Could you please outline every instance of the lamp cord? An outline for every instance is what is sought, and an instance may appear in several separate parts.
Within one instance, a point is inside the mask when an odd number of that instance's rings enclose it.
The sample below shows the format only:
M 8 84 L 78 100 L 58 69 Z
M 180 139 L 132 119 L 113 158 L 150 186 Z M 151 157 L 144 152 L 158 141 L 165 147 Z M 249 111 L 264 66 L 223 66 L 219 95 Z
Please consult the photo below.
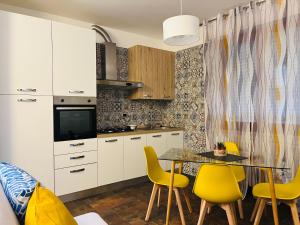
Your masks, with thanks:
M 180 15 L 182 15 L 182 9 L 183 7 L 182 0 L 180 0 Z

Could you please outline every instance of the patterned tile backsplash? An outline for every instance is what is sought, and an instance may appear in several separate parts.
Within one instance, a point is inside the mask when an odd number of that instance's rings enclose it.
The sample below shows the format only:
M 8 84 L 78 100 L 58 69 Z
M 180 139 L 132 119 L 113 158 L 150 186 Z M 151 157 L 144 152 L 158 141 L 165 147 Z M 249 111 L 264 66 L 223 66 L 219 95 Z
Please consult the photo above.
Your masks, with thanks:
M 103 128 L 113 126 L 124 126 L 130 124 L 135 124 L 142 126 L 152 124 L 160 124 L 168 126 L 185 127 L 184 140 L 185 147 L 190 148 L 196 151 L 200 151 L 204 150 L 206 146 L 205 131 L 204 90 L 203 52 L 202 46 L 195 47 L 183 50 L 176 53 L 175 72 L 175 100 L 171 101 L 139 100 L 128 100 L 129 91 L 125 90 L 109 89 L 102 89 L 98 87 L 97 112 L 97 128 Z M 123 80 L 126 80 L 128 76 L 128 51 L 124 48 L 117 48 L 117 59 L 118 77 Z M 184 165 L 184 171 L 190 174 L 195 174 L 199 165 L 189 164 Z M 99 65 L 99 60 L 96 64 Z

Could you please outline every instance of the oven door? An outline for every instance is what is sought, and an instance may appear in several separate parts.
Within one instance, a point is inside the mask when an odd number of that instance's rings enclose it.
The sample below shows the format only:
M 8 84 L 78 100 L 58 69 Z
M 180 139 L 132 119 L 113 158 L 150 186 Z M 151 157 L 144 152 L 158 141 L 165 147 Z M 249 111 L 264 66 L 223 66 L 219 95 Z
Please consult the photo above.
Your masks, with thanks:
M 85 106 L 56 105 L 54 108 L 54 141 L 61 141 L 81 139 L 94 138 L 96 137 L 96 106 L 93 105 Z

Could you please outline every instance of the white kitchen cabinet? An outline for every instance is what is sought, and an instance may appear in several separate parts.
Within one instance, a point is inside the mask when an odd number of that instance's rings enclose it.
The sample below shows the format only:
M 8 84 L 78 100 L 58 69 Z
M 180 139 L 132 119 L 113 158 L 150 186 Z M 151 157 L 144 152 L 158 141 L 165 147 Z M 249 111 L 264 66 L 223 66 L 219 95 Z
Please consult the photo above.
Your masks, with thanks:
M 124 179 L 124 158 L 123 153 L 124 141 L 124 137 L 115 137 L 111 138 L 99 138 L 98 141 L 98 184 L 99 186 L 113 183 L 121 181 Z
M 96 97 L 96 37 L 95 32 L 90 29 L 83 28 L 57 22 L 52 22 L 53 59 L 53 94 L 56 96 L 92 96 Z
M 67 154 L 78 153 L 86 151 L 96 151 L 97 149 L 97 138 L 90 138 L 88 139 L 80 139 L 76 140 L 64 141 L 54 142 L 54 155 L 60 155 Z
M 19 94 L 42 95 L 52 95 L 52 54 L 51 31 L 51 21 L 34 17 L 2 11 L 0 11 L 0 25 L 1 29 L 0 42 L 0 94 Z
M 171 149 L 172 148 L 179 148 L 183 149 L 183 131 L 175 131 L 171 132 L 167 132 L 166 134 L 167 144 L 167 150 Z M 171 163 L 170 161 L 166 161 L 166 169 L 169 170 L 171 169 Z
M 89 164 L 77 166 L 55 170 L 55 194 L 59 196 L 68 194 L 93 188 L 97 187 L 97 163 L 92 163 L 94 164 Z
M 172 148 L 183 148 L 183 131 L 175 131 L 173 132 L 167 132 L 166 134 L 167 144 L 167 148 L 168 150 Z
M 0 114 L 0 122 L 2 129 L 0 137 L 0 160 L 11 163 L 21 168 L 29 173 L 49 189 L 54 190 L 53 139 L 53 97 L 49 96 L 38 96 L 16 95 L 0 95 L 0 103 L 1 107 Z
M 168 150 L 167 147 L 167 138 L 166 133 L 162 133 L 157 133 L 147 134 L 147 145 L 153 147 L 158 157 L 160 156 Z M 161 159 L 160 164 L 163 169 L 166 169 L 166 165 L 167 165 L 166 161 L 162 160 Z
M 146 135 L 133 135 L 131 136 L 125 136 L 124 139 L 124 178 L 125 180 L 139 177 L 147 175 L 146 174 L 146 161 L 144 152 L 144 148 L 146 145 Z

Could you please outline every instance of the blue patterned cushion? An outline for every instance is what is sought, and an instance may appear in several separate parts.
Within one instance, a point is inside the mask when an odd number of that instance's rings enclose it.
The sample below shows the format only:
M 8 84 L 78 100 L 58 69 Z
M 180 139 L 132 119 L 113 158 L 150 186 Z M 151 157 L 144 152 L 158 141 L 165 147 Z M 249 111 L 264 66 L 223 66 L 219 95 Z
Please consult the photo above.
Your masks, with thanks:
M 15 213 L 21 225 L 25 224 L 24 223 L 25 215 L 29 199 L 34 191 L 37 181 L 27 173 L 17 167 L 4 162 L 0 162 L 0 181 L 2 185 L 5 194 Z

